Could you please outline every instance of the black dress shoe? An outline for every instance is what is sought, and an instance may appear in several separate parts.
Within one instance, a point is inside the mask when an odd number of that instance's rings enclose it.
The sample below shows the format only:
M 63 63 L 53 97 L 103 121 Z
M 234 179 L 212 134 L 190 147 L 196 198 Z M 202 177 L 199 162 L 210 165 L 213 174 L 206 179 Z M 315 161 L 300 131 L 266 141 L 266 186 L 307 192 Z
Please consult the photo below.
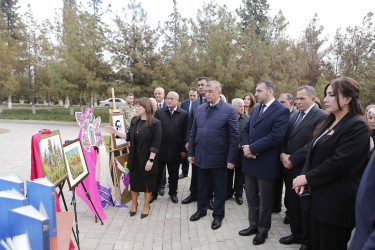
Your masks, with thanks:
M 284 224 L 290 224 L 290 217 L 287 215 L 286 215 L 283 221 Z
M 279 242 L 282 244 L 287 245 L 301 243 L 301 238 L 293 235 L 289 235 L 291 236 L 288 236 L 280 238 Z
M 182 173 L 179 175 L 179 179 L 182 179 L 187 177 L 189 175 L 187 174 Z
M 274 208 L 272 212 L 273 213 L 280 213 L 281 212 L 281 208 Z
M 176 195 L 171 195 L 170 197 L 173 203 L 177 204 L 178 203 L 178 199 Z
M 240 196 L 236 196 L 236 201 L 238 205 L 242 205 L 243 203 L 243 198 Z
M 200 219 L 202 217 L 206 216 L 206 214 L 200 214 L 198 210 L 197 212 L 190 217 L 190 221 L 196 221 Z
M 150 213 L 144 214 L 142 212 L 141 217 L 141 219 L 146 218 L 149 214 Z M 150 211 L 150 205 L 149 207 L 149 213 Z
M 243 236 L 247 236 L 252 235 L 258 233 L 258 229 L 257 228 L 253 228 L 249 227 L 249 228 L 244 229 L 240 231 L 239 230 L 239 235 Z
M 264 233 L 258 232 L 256 236 L 254 237 L 253 241 L 253 245 L 258 245 L 263 244 L 268 237 L 268 232 L 262 232 Z
M 222 219 L 215 218 L 212 223 L 211 228 L 211 229 L 215 230 L 221 227 Z
M 300 248 L 300 250 L 310 250 L 311 249 L 310 246 L 303 244 L 302 244 Z
M 211 198 L 208 202 L 208 209 L 210 210 L 214 210 L 214 203 L 212 199 Z
M 157 196 L 153 195 L 152 194 L 149 202 L 150 204 L 157 199 Z
M 137 209 L 138 205 L 137 203 L 136 210 L 136 211 L 132 212 L 131 210 L 129 213 L 131 217 L 135 216 L 136 214 Z
M 190 195 L 182 201 L 182 204 L 188 204 L 192 202 L 197 201 L 197 198 L 191 195 Z
M 160 196 L 164 196 L 165 192 L 164 187 L 161 187 L 158 192 Z

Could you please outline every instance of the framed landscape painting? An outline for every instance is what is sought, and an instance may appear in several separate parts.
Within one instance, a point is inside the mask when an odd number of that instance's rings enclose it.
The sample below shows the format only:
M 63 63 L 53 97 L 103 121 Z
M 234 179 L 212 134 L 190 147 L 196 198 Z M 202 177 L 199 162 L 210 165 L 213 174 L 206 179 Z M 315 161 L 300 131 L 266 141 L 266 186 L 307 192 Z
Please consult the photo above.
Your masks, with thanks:
M 120 112 L 122 113 L 110 113 L 110 125 L 113 127 L 118 131 L 125 133 L 127 132 L 126 130 L 125 117 L 124 113 Z M 121 148 L 127 145 L 127 141 L 123 139 L 116 135 L 113 134 L 111 135 L 114 142 L 114 150 Z
M 53 182 L 55 186 L 67 178 L 67 171 L 65 161 L 63 154 L 62 144 L 59 130 L 53 131 L 49 134 L 42 134 L 41 139 L 39 143 L 40 153 L 42 166 L 43 176 L 46 177 Z
M 70 190 L 74 189 L 75 187 L 87 177 L 89 173 L 88 169 L 82 149 L 81 143 L 79 139 L 77 139 L 65 144 L 64 143 L 64 148 L 63 148 L 65 160 L 66 160 L 68 176 L 68 182 Z

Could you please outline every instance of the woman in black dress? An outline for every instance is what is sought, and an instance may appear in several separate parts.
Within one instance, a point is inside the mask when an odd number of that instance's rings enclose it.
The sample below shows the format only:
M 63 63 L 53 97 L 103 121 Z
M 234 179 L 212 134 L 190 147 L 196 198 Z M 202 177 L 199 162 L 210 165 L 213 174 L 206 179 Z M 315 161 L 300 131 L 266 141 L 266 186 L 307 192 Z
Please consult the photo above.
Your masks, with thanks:
M 355 225 L 355 200 L 360 181 L 368 159 L 369 145 L 369 128 L 363 116 L 363 110 L 359 100 L 359 83 L 350 77 L 341 77 L 326 86 L 324 102 L 328 116 L 316 130 L 310 145 L 307 158 L 302 173 L 293 180 L 293 187 L 298 194 L 306 195 L 305 189 L 310 188 L 311 204 L 311 239 L 312 249 L 328 250 L 347 249 L 347 244 L 351 236 L 351 232 Z
M 135 216 L 138 205 L 138 200 L 139 192 L 145 192 L 145 201 L 141 217 L 144 218 L 148 216 L 150 207 L 149 203 L 152 192 L 156 190 L 156 179 L 158 170 L 157 163 L 158 162 L 157 157 L 161 143 L 161 125 L 160 121 L 153 117 L 153 110 L 151 101 L 147 97 L 142 97 L 136 101 L 136 110 L 137 116 L 133 117 L 129 130 L 126 134 L 118 131 L 112 127 L 106 125 L 105 130 L 110 133 L 115 134 L 124 139 L 130 142 L 130 148 L 127 166 L 130 171 L 130 182 L 132 202 L 132 206 L 130 210 L 130 216 Z

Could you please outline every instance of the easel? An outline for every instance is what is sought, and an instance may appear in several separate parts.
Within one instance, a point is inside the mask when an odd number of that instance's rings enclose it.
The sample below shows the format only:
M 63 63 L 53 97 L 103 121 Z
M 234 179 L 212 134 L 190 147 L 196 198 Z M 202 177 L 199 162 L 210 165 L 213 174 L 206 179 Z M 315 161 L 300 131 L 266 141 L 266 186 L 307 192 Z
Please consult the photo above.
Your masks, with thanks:
M 111 144 L 110 147 L 110 171 L 112 171 L 113 178 L 115 190 L 115 200 L 120 201 L 121 201 L 120 187 L 117 181 L 118 179 L 115 162 L 114 163 L 115 157 L 114 152 L 118 151 L 121 157 L 122 153 L 122 150 L 126 148 L 128 152 L 128 146 L 126 145 L 120 148 L 115 149 L 115 145 L 114 138 L 111 134 L 110 139 Z M 121 114 L 121 110 L 116 108 L 115 96 L 114 92 L 114 88 L 111 89 L 112 93 L 113 105 L 113 110 L 109 109 L 109 113 L 112 114 Z M 126 122 L 125 124 L 125 133 L 126 131 Z

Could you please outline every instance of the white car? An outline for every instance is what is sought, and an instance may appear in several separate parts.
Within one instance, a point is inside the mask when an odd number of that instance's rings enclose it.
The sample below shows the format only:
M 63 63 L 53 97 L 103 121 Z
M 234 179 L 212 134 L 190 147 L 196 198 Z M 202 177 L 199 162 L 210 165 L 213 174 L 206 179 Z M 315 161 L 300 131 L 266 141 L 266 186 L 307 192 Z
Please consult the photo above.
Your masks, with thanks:
M 103 101 L 100 101 L 99 106 L 112 107 L 113 107 L 113 99 L 111 98 Z M 119 107 L 124 105 L 125 104 L 125 100 L 124 100 L 120 98 L 115 98 L 116 103 L 116 107 Z

